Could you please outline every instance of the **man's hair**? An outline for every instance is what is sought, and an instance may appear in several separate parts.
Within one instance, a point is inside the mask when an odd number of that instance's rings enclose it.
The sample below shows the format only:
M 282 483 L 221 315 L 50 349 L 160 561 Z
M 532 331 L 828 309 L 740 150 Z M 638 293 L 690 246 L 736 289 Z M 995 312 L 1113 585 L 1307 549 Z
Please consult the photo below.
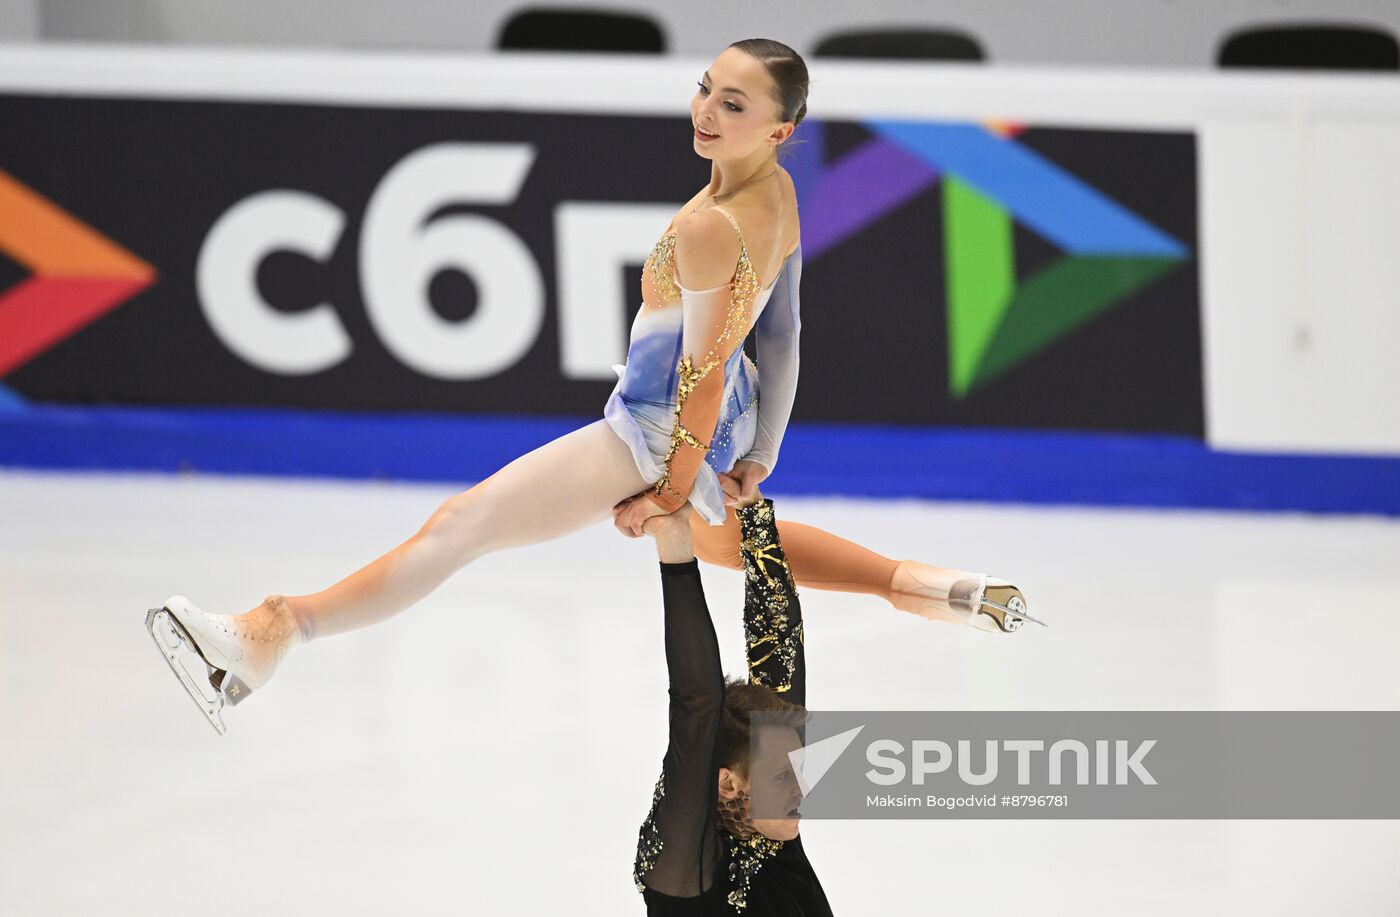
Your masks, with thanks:
M 720 722 L 720 764 L 747 779 L 751 745 L 750 713 L 761 712 L 765 714 L 764 723 L 773 723 L 798 727 L 806 722 L 807 712 L 803 706 L 791 703 L 767 687 L 748 683 L 744 679 L 728 679 L 725 684 L 725 700 Z

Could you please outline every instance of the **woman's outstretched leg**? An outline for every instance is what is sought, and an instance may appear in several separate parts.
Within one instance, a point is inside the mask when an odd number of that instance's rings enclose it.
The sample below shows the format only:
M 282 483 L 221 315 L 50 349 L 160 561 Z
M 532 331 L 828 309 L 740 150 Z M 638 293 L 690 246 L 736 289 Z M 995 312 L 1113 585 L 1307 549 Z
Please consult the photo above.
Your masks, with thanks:
M 609 517 L 613 504 L 647 488 L 625 444 L 602 420 L 553 441 L 511 462 L 491 477 L 445 501 L 412 538 L 321 592 L 299 596 L 273 595 L 239 619 L 279 630 L 295 624 L 303 641 L 360 628 L 388 619 L 422 599 L 462 566 L 491 551 L 552 540 Z
M 788 563 L 798 584 L 809 588 L 879 596 L 897 609 L 932 619 L 973 624 L 984 630 L 1003 629 L 993 625 L 993 615 L 976 613 L 992 588 L 1015 588 L 979 573 L 934 566 L 910 560 L 897 561 L 824 530 L 789 520 L 779 520 L 777 525 Z M 692 515 L 692 531 L 697 556 L 708 563 L 742 570 L 740 526 L 733 507 L 729 507 L 723 526 L 712 526 Z
M 551 442 L 514 461 L 484 481 L 444 502 L 411 539 L 323 591 L 303 596 L 269 596 L 261 605 L 242 615 L 207 614 L 183 596 L 172 596 L 161 609 L 151 609 L 145 624 L 174 672 L 217 731 L 225 732 L 219 713 L 224 703 L 238 704 L 270 679 L 286 654 L 305 640 L 365 627 L 393 616 L 426 596 L 463 565 L 490 551 L 554 539 L 608 517 L 616 503 L 647 488 L 627 447 L 602 420 Z
M 800 523 L 779 519 L 776 526 L 795 579 L 801 586 L 844 592 L 874 594 L 892 602 L 890 588 L 898 562 L 826 531 Z M 696 516 L 691 517 L 692 530 L 697 556 L 708 563 L 742 570 L 740 523 L 733 507 L 728 507 L 723 526 L 712 526 Z

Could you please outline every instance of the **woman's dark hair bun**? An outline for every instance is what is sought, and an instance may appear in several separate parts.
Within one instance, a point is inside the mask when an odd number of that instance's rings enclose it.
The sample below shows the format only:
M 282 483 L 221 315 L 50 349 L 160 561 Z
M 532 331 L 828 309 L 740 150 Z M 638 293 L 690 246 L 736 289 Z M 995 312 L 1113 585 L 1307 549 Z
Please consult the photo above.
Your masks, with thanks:
M 733 42 L 730 46 L 744 51 L 763 63 L 775 84 L 775 102 L 779 107 L 781 121 L 792 121 L 798 126 L 806 115 L 809 80 L 807 67 L 801 55 L 785 44 L 771 39 L 752 38 Z

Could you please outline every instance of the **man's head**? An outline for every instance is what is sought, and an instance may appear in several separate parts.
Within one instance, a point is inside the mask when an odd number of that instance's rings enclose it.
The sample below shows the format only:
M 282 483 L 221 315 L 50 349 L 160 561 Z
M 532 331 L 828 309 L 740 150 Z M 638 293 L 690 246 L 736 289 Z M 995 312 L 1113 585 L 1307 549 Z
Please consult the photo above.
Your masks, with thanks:
M 797 729 L 806 719 L 805 708 L 789 702 L 768 688 L 735 679 L 726 683 L 725 704 L 720 723 L 720 768 L 718 774 L 719 807 L 722 825 L 735 834 L 744 836 L 755 831 L 773 840 L 790 841 L 798 835 L 802 794 L 788 755 L 802 745 Z M 752 818 L 755 797 L 758 801 L 757 810 L 762 815 L 782 814 L 778 817 Z M 760 714 L 758 726 L 751 726 L 750 714 Z

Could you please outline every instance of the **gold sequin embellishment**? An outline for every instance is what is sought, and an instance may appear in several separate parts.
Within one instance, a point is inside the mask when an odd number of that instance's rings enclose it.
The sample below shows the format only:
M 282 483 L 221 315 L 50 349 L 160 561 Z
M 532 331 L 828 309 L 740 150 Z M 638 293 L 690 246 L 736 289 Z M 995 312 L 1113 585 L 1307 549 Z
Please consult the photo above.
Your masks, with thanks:
M 741 250 L 734 277 L 730 284 L 731 292 L 722 330 L 698 368 L 687 354 L 680 360 L 676 370 L 679 377 L 676 413 L 668 450 L 664 460 L 665 470 L 653 489 L 658 496 L 668 493 L 683 500 L 687 497 L 670 486 L 673 460 L 682 445 L 709 452 L 709 444 L 703 442 L 684 426 L 681 420 L 681 413 L 687 400 L 698 383 L 727 358 L 728 354 L 721 356 L 727 345 L 740 346 L 749 332 L 748 319 L 752 304 L 760 290 L 760 281 L 751 263 L 745 240 L 736 220 L 726 211 L 716 207 L 730 222 L 740 239 Z M 654 288 L 662 295 L 657 278 L 662 276 L 674 289 L 674 253 L 675 231 L 671 230 L 653 250 L 653 257 L 658 259 L 653 265 L 651 276 Z
M 674 250 L 677 234 L 675 230 L 670 230 L 660 238 L 649 255 L 644 265 L 650 284 L 660 303 L 670 302 L 681 297 L 681 292 L 674 276 Z
M 638 846 L 634 866 L 634 882 L 638 892 L 645 891 L 645 886 L 642 880 L 645 874 L 655 867 L 658 858 L 663 848 L 664 843 L 656 823 L 656 816 L 660 801 L 665 796 L 664 775 L 664 766 L 663 771 L 656 784 L 651 808 L 639 832 Z
M 733 887 L 727 897 L 728 904 L 741 911 L 748 906 L 747 898 L 752 881 L 766 862 L 776 856 L 783 846 L 783 841 L 774 840 L 756 832 L 745 838 L 739 838 L 725 832 L 731 848 L 730 882 Z
M 776 526 L 771 500 L 765 499 L 756 504 L 735 509 L 741 525 L 741 552 L 746 580 L 745 635 L 751 682 L 781 693 L 791 690 L 799 649 L 804 638 L 802 622 L 793 625 L 787 613 L 790 595 L 796 592 L 795 581 L 775 534 Z

